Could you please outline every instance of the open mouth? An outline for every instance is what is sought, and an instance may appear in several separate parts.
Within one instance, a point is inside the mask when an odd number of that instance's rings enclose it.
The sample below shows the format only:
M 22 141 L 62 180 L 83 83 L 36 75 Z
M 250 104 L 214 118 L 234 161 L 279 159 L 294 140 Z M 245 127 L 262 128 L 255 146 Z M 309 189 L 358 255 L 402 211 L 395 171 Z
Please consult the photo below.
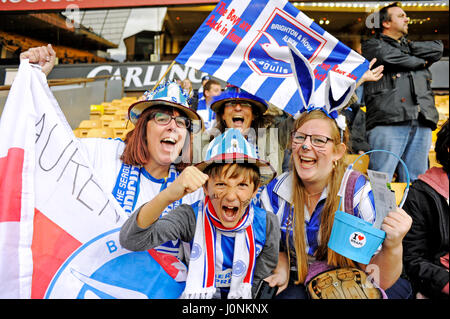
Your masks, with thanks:
M 314 165 L 317 161 L 315 159 L 307 157 L 302 156 L 300 157 L 300 161 L 302 165 L 302 166 L 309 167 Z
M 243 125 L 244 121 L 244 117 L 239 115 L 235 115 L 237 116 L 233 116 L 232 119 L 233 123 L 239 125 Z
M 160 141 L 160 142 L 164 151 L 169 152 L 173 152 L 175 148 L 175 146 L 177 142 L 174 138 L 168 137 L 165 138 Z
M 163 139 L 162 138 L 161 143 L 172 145 L 175 145 L 176 144 L 176 140 L 172 138 L 168 137 Z
M 237 215 L 239 210 L 239 207 L 231 206 L 227 206 L 223 205 L 222 207 L 222 211 L 223 211 L 225 217 L 230 220 L 234 219 Z

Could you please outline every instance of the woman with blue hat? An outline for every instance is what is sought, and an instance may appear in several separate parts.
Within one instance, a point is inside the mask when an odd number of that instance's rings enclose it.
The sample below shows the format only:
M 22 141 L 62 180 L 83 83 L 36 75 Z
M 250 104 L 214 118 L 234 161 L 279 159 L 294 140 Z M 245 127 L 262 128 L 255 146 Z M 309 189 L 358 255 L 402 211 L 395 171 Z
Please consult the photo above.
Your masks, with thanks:
M 214 127 L 202 135 L 196 135 L 194 142 L 195 146 L 201 145 L 203 151 L 212 138 L 226 131 L 226 129 L 233 128 L 240 130 L 249 142 L 256 147 L 259 157 L 271 163 L 278 173 L 281 173 L 281 168 L 284 151 L 288 138 L 283 134 L 286 130 L 275 128 L 269 129 L 271 121 L 264 115 L 270 106 L 262 99 L 243 90 L 238 87 L 228 84 L 224 91 L 220 95 L 215 97 L 211 105 L 211 109 L 215 112 L 216 118 L 216 123 Z M 193 162 L 197 162 L 203 159 L 202 155 Z M 197 139 L 201 137 L 201 142 Z M 265 128 L 265 131 L 260 130 Z
M 188 106 L 188 95 L 174 82 L 167 82 L 159 86 L 154 90 L 146 94 L 144 99 L 132 104 L 128 111 L 129 120 L 135 125 L 134 129 L 128 133 L 124 141 L 119 139 L 87 138 L 79 139 L 93 167 L 96 171 L 105 188 L 110 190 L 117 201 L 125 211 L 131 214 L 135 208 L 150 200 L 174 181 L 180 173 L 175 163 L 186 164 L 191 159 L 191 152 L 190 143 L 192 130 L 203 129 L 202 120 L 198 114 Z M 55 64 L 55 52 L 49 44 L 47 47 L 32 48 L 21 54 L 21 59 L 29 59 L 31 63 L 39 63 L 47 76 Z M 177 256 L 182 253 L 179 241 L 162 244 L 157 250 Z M 192 203 L 197 201 L 203 193 L 199 191 L 182 198 L 165 209 L 162 215 L 166 214 L 169 210 L 182 203 Z

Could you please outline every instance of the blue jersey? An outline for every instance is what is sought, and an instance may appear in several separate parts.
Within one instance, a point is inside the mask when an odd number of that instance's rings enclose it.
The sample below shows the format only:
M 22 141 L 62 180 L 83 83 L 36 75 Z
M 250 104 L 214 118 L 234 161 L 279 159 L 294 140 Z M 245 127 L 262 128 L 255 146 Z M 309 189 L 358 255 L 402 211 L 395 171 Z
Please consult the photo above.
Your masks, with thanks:
M 292 194 L 292 181 L 293 177 L 291 172 L 286 172 L 279 176 L 268 184 L 264 189 L 261 195 L 261 204 L 266 210 L 274 213 L 278 218 L 281 229 L 281 239 L 283 246 L 287 247 L 294 252 L 292 228 L 293 211 Z M 355 186 L 353 200 L 354 215 L 362 219 L 371 223 L 375 222 L 375 205 L 372 190 L 369 182 L 362 174 L 357 180 Z M 313 212 L 308 212 L 305 204 L 305 220 L 306 252 L 312 257 L 320 244 L 319 234 L 321 215 L 327 197 L 328 191 L 325 187 Z M 289 231 L 289 244 L 286 243 L 286 232 Z

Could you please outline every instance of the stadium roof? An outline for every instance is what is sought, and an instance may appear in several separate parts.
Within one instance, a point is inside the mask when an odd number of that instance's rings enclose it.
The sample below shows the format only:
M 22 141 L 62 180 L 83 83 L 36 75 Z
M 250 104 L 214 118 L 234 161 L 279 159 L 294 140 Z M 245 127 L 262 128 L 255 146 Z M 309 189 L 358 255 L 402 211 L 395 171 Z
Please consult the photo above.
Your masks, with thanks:
M 126 8 L 128 9 L 100 10 L 79 11 L 79 23 L 101 37 L 117 45 L 118 45 L 121 39 L 131 11 L 131 8 Z M 66 16 L 66 11 L 61 13 Z

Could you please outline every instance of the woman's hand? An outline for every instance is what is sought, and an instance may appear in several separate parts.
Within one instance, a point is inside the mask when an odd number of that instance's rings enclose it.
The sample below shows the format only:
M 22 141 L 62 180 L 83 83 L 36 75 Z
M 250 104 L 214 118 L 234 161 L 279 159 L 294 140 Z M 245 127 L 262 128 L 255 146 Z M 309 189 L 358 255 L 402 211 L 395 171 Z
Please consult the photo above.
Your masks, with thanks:
M 381 229 L 386 232 L 386 237 L 383 243 L 383 247 L 390 249 L 398 247 L 402 245 L 402 241 L 404 237 L 411 227 L 412 223 L 412 218 L 402 209 L 397 207 L 396 211 L 390 213 L 385 217 L 381 226 Z
M 42 68 L 42 70 L 46 76 L 50 73 L 54 66 L 56 61 L 56 53 L 52 48 L 51 44 L 46 45 L 48 46 L 43 46 L 39 47 L 31 48 L 24 52 L 20 53 L 20 60 L 29 59 L 29 63 L 39 64 Z
M 383 76 L 384 65 L 381 65 L 372 70 L 373 65 L 374 65 L 377 59 L 373 58 L 370 62 L 369 66 L 369 70 L 366 71 L 360 79 L 357 84 L 357 87 L 361 85 L 362 83 L 370 81 L 376 81 L 380 80 Z

